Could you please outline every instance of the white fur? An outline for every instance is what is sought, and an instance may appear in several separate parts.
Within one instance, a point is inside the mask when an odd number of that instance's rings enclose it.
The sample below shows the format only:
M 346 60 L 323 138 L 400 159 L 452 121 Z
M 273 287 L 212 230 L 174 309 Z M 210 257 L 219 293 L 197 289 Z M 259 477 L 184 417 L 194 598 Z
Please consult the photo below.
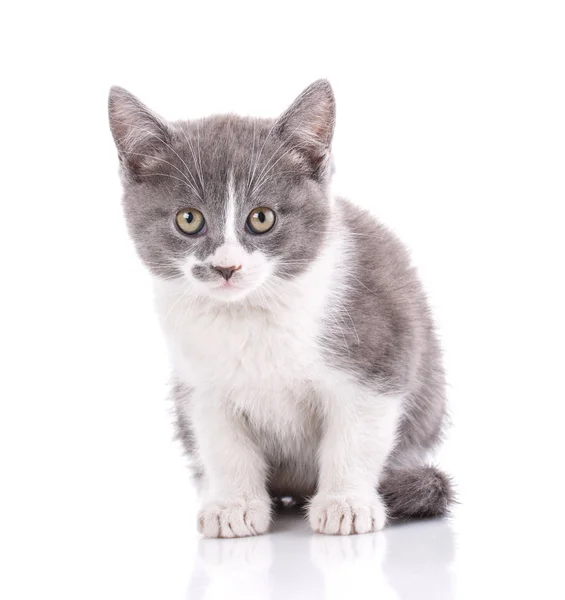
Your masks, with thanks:
M 344 233 L 338 235 L 339 221 L 337 217 L 321 254 L 305 273 L 288 283 L 271 277 L 275 266 L 259 252 L 247 253 L 235 240 L 227 238 L 211 260 L 221 260 L 223 265 L 242 264 L 237 302 L 224 291 L 190 277 L 191 260 L 184 267 L 188 282 L 156 280 L 157 306 L 177 377 L 193 390 L 189 401 L 182 407 L 194 430 L 198 451 L 196 459 L 205 474 L 203 506 L 199 519 L 200 532 L 212 538 L 250 535 L 267 531 L 270 518 L 270 505 L 266 487 L 269 462 L 278 459 L 297 465 L 291 476 L 307 490 L 318 482 L 317 493 L 310 506 L 311 527 L 323 533 L 359 533 L 384 527 L 385 510 L 376 490 L 379 474 L 392 447 L 401 406 L 401 398 L 386 398 L 365 387 L 351 374 L 332 366 L 320 341 L 321 328 L 330 319 L 337 331 L 350 324 L 331 317 L 346 289 L 338 276 L 347 266 L 348 239 Z M 259 433 L 252 438 L 249 429 Z

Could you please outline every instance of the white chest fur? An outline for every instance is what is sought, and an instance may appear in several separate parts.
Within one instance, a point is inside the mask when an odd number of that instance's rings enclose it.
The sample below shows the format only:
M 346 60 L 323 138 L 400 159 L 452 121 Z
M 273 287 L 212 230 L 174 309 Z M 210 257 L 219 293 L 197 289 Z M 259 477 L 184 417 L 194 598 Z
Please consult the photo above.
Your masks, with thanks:
M 328 382 L 336 375 L 325 359 L 320 339 L 332 301 L 339 292 L 336 288 L 335 269 L 336 247 L 329 247 L 307 271 L 297 279 L 281 286 L 279 292 L 262 304 L 243 303 L 221 304 L 205 299 L 181 295 L 182 287 L 159 280 L 156 285 L 157 308 L 168 343 L 176 375 L 190 387 L 224 398 L 237 410 L 242 410 L 258 428 L 296 434 L 312 418 L 320 382 Z
M 311 393 L 313 381 L 319 377 L 324 367 L 318 340 L 323 322 L 322 306 L 315 307 L 319 299 L 311 298 L 309 302 L 300 297 L 289 305 L 280 303 L 274 311 L 259 307 L 237 306 L 211 306 L 204 301 L 179 301 L 174 307 L 174 296 L 160 296 L 163 305 L 160 310 L 176 374 L 191 387 L 208 390 L 215 395 L 222 395 L 237 408 L 243 410 L 260 425 L 272 420 L 290 420 Z
M 225 387 L 227 392 L 231 391 L 263 389 L 267 394 L 281 388 L 295 387 L 298 382 L 304 380 L 318 356 L 316 341 L 319 324 L 304 313 L 293 313 L 282 309 L 276 313 L 256 308 L 251 310 L 228 307 L 218 311 L 197 305 L 187 311 L 185 321 L 173 339 L 173 359 L 180 375 L 192 385 L 208 387 L 212 385 Z

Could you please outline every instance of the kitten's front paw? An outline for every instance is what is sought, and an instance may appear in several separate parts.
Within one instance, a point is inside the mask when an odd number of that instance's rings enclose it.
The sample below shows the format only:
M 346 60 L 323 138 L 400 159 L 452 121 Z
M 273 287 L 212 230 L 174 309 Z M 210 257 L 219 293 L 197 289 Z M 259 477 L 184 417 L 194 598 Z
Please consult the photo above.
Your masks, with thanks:
M 386 512 L 383 502 L 377 494 L 366 497 L 358 497 L 338 496 L 323 494 L 317 494 L 312 501 L 309 510 L 309 519 L 311 527 L 315 532 L 326 534 L 334 534 L 345 535 L 366 533 L 380 530 L 384 527 L 386 520 Z
M 258 499 L 248 500 L 241 499 L 228 502 L 213 502 L 205 504 L 199 513 L 198 522 L 198 530 L 207 538 L 228 538 L 254 536 L 265 533 L 269 527 L 271 516 L 271 509 L 269 500 Z

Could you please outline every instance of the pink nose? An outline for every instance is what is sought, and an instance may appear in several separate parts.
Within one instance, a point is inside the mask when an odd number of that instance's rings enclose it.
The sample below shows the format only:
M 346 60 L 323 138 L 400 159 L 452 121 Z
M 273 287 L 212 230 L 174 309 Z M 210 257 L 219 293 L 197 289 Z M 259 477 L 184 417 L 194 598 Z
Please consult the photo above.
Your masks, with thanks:
M 220 273 L 227 282 L 232 276 L 234 272 L 241 269 L 241 265 L 238 266 L 232 266 L 226 267 L 218 266 L 214 266 L 214 269 Z

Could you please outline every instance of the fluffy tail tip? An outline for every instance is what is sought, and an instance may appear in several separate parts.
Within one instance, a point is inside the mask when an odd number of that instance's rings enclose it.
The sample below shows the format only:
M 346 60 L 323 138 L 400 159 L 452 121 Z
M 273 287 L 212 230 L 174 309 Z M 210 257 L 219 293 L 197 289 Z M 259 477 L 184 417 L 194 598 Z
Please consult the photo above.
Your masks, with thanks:
M 421 466 L 395 470 L 388 472 L 378 489 L 386 504 L 389 516 L 394 519 L 407 519 L 441 517 L 449 514 L 451 506 L 455 501 L 455 495 L 451 478 L 434 466 Z

